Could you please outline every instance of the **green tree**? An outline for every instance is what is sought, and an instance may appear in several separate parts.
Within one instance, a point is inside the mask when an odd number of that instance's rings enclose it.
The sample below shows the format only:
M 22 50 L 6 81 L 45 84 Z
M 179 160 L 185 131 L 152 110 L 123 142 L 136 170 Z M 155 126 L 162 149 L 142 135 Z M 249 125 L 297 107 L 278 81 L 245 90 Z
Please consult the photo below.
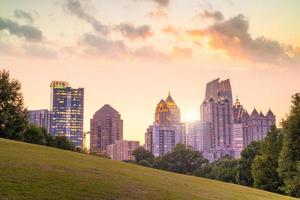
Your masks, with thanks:
M 226 156 L 210 164 L 211 165 L 211 169 L 210 173 L 206 174 L 205 177 L 214 179 L 226 182 L 235 183 L 236 183 L 237 170 L 238 162 L 237 160 L 231 157 L 227 156 Z
M 31 143 L 45 145 L 46 143 L 46 135 L 47 133 L 45 129 L 41 127 L 38 127 L 33 125 L 29 125 L 29 126 L 24 133 L 23 137 L 23 141 Z
M 254 181 L 254 187 L 262 189 L 273 192 L 282 193 L 282 189 L 281 188 L 283 184 L 281 177 L 280 178 L 277 171 L 278 167 L 278 160 L 281 149 L 282 143 L 282 134 L 277 130 L 275 126 L 273 126 L 261 144 L 261 154 L 256 156 L 253 162 L 252 167 L 252 174 Z
M 151 164 L 152 164 L 154 159 L 154 155 L 149 151 L 143 148 L 144 147 L 140 147 L 136 149 L 135 149 L 132 154 L 133 154 L 134 158 L 136 163 L 138 163 L 143 160 L 145 160 L 149 162 Z
M 299 165 L 300 159 L 300 93 L 299 93 L 292 96 L 292 104 L 290 113 L 285 121 L 282 122 L 283 132 L 283 142 L 282 149 L 280 154 L 279 163 L 279 168 L 278 170 L 280 175 L 283 179 L 284 183 L 284 189 L 287 194 L 296 197 L 300 197 L 300 169 Z
M 21 140 L 24 132 L 28 124 L 27 116 L 27 112 L 24 106 L 23 101 L 23 97 L 21 91 L 21 84 L 17 80 L 11 79 L 8 71 L 2 70 L 0 73 L 0 137 L 17 140 Z
M 260 141 L 254 141 L 244 149 L 241 153 L 241 157 L 239 161 L 238 160 L 237 175 L 237 183 L 241 185 L 249 186 L 253 186 L 254 181 L 252 175 L 252 164 L 255 157 L 256 156 L 260 153 L 260 149 L 261 143 Z
M 55 136 L 55 147 L 57 148 L 73 151 L 77 150 L 76 149 L 76 148 L 73 143 L 69 140 L 68 139 L 67 137 L 63 136 Z
M 194 173 L 194 171 L 200 168 L 203 164 L 207 163 L 207 161 L 202 155 L 199 151 L 195 151 L 191 148 L 185 147 L 185 146 L 181 144 L 177 144 L 175 148 L 169 153 L 159 158 L 158 159 L 155 166 L 157 168 L 184 174 L 190 174 Z

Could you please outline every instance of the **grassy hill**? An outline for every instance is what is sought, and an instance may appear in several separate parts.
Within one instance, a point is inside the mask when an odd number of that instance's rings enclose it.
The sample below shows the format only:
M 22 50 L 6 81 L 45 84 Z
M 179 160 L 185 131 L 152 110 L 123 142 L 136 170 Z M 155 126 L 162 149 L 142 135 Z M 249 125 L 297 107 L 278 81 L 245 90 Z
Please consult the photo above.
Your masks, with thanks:
M 94 199 L 115 200 L 133 199 L 146 200 L 169 200 L 167 199 L 190 200 L 194 199 L 201 200 L 213 200 L 217 199 L 228 200 L 264 200 L 269 199 L 280 200 L 293 199 L 287 197 L 263 191 L 226 183 L 206 179 L 172 173 L 133 165 L 92 156 L 41 146 L 0 139 L 0 199 L 70 199 L 74 200 L 79 199 L 90 200 Z

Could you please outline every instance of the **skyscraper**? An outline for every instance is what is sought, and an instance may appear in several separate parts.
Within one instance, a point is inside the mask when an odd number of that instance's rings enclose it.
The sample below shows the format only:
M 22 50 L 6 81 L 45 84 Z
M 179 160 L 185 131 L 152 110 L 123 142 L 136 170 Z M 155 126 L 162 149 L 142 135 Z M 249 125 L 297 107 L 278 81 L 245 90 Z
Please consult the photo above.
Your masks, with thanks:
M 51 96 L 50 111 L 51 115 L 50 120 L 50 131 L 51 135 L 56 136 L 66 136 L 75 146 L 79 147 L 83 147 L 83 128 L 84 106 L 84 89 L 82 88 L 74 89 L 70 87 L 68 82 L 62 81 L 52 81 L 51 86 L 50 84 L 51 90 Z
M 164 155 L 169 152 L 179 143 L 186 145 L 186 141 L 185 124 L 180 122 L 180 110 L 173 99 L 169 93 L 168 97 L 164 100 L 162 99 L 158 104 L 156 108 L 155 114 L 155 118 L 153 126 L 149 126 L 145 135 L 145 145 L 146 149 L 152 152 L 156 156 Z
M 47 130 L 48 134 L 50 130 L 49 129 L 50 127 L 49 122 L 49 111 L 46 109 L 42 109 L 40 110 L 29 110 L 28 113 L 28 119 L 31 124 L 42 127 Z
M 216 160 L 225 155 L 233 156 L 234 154 L 232 143 L 233 135 L 233 121 L 232 98 L 232 94 L 231 87 L 229 79 L 222 81 L 221 82 L 219 78 L 208 83 L 206 87 L 206 91 L 205 98 L 200 108 L 201 122 L 204 123 L 209 123 L 211 127 L 210 128 L 206 128 L 207 132 L 204 132 L 204 138 L 208 138 L 209 144 L 209 149 L 204 152 L 203 153 L 209 157 L 206 158 L 212 161 Z
M 233 107 L 234 116 L 233 137 L 233 144 L 235 152 L 235 157 L 239 158 L 241 151 L 253 141 L 263 140 L 272 126 L 276 124 L 276 118 L 272 111 L 269 109 L 268 113 L 265 116 L 262 112 L 258 113 L 256 109 L 254 109 L 250 116 L 247 111 L 243 107 L 237 98 L 235 104 Z
M 115 141 L 124 139 L 123 138 L 123 120 L 121 119 L 121 115 L 114 108 L 107 104 L 106 104 L 96 112 L 90 122 L 90 151 L 93 153 L 104 155 L 106 154 L 106 149 L 107 145 L 116 143 L 115 142 Z

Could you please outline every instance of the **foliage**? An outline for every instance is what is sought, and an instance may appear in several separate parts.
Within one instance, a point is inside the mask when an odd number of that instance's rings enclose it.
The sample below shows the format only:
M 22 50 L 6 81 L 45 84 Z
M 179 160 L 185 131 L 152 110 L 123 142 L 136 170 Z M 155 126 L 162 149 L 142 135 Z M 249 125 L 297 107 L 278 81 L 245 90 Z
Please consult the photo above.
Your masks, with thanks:
M 154 155 L 149 151 L 143 148 L 144 147 L 140 147 L 136 149 L 135 149 L 132 154 L 133 154 L 134 158 L 135 158 L 135 162 L 138 163 L 142 160 L 146 160 L 147 161 L 151 164 L 152 164 L 154 159 Z
M 262 189 L 273 192 L 282 193 L 281 188 L 283 184 L 282 180 L 279 176 L 277 172 L 278 164 L 278 160 L 282 144 L 282 134 L 277 130 L 275 126 L 273 126 L 261 144 L 261 151 L 260 155 L 256 156 L 253 162 L 252 167 L 252 175 L 254 179 L 254 187 Z
M 232 183 L 236 183 L 236 179 L 238 162 L 237 160 L 231 157 L 227 156 L 226 156 L 210 164 L 209 163 L 210 167 L 208 167 L 208 169 L 210 168 L 209 173 L 205 174 L 204 177 L 210 178 L 218 180 Z
M 203 164 L 207 163 L 207 161 L 202 155 L 199 151 L 194 151 L 193 149 L 185 147 L 185 146 L 181 144 L 177 144 L 175 148 L 169 153 L 161 157 L 156 160 L 155 165 L 156 168 L 162 169 L 174 172 L 187 174 L 191 174 L 196 170 L 202 166 Z
M 148 162 L 150 161 L 144 160 L 140 160 L 138 164 L 145 167 L 152 167 L 151 163 Z
M 279 159 L 279 168 L 278 170 L 280 175 L 283 179 L 285 185 L 284 189 L 287 194 L 297 197 L 300 197 L 299 169 L 299 166 L 297 166 L 300 160 L 300 93 L 299 93 L 292 96 L 292 105 L 290 113 L 286 120 L 282 122 L 283 130 L 283 141 L 282 148 Z
M 29 125 L 29 126 L 24 133 L 23 138 L 24 141 L 27 142 L 36 144 L 45 145 L 46 143 L 46 135 L 47 133 L 45 129 L 43 128 L 32 125 Z
M 254 181 L 252 175 L 251 170 L 252 172 L 252 164 L 255 157 L 257 155 L 260 153 L 260 147 L 261 142 L 257 141 L 254 141 L 244 149 L 241 153 L 241 157 L 239 161 L 238 160 L 237 175 L 236 180 L 238 184 L 244 185 L 247 186 L 253 186 Z
M 23 98 L 21 91 L 20 93 L 21 88 L 21 84 L 17 80 L 11 79 L 8 71 L 2 70 L 4 71 L 0 71 L 0 137 L 17 140 L 22 140 L 22 135 L 26 128 L 28 123 L 27 118 L 27 112 L 25 108 L 24 109 Z

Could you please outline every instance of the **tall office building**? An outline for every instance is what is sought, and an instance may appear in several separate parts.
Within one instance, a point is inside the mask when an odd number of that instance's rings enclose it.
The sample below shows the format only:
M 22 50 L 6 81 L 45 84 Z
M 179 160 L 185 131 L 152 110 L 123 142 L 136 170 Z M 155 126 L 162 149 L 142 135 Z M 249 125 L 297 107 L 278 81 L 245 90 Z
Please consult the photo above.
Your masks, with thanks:
M 244 114 L 243 113 L 242 119 L 243 129 L 244 141 L 244 145 L 245 147 L 251 143 L 253 141 L 258 141 L 264 139 L 272 126 L 276 124 L 276 117 L 270 109 L 269 110 L 265 116 L 262 112 L 258 113 L 256 109 L 254 109 L 251 114 L 250 116 L 246 110 Z
M 262 112 L 258 113 L 256 109 L 254 109 L 250 116 L 247 111 L 243 107 L 237 98 L 233 108 L 234 115 L 233 138 L 233 144 L 235 152 L 235 157 L 238 158 L 240 157 L 241 151 L 253 141 L 263 140 L 272 126 L 276 124 L 276 117 L 270 109 L 265 116 Z
M 43 109 L 39 110 L 29 110 L 28 113 L 28 119 L 30 123 L 36 126 L 42 127 L 47 130 L 48 134 L 49 132 L 49 111 L 46 109 Z
M 115 143 L 115 141 L 124 139 L 123 138 L 123 121 L 119 112 L 114 109 L 114 108 L 107 104 L 106 104 L 96 112 L 90 122 L 90 151 L 97 154 L 106 155 L 106 146 Z
M 173 99 L 172 99 L 170 92 L 166 100 L 161 100 L 158 104 L 156 108 L 155 115 L 155 120 L 153 126 L 149 126 L 145 135 L 145 145 L 146 149 L 152 152 L 155 156 L 159 156 L 164 155 L 169 152 L 179 143 L 186 145 L 186 137 L 185 124 L 180 122 L 180 110 Z
M 68 82 L 62 81 L 52 81 L 51 86 L 50 84 L 51 90 L 51 96 L 50 111 L 51 115 L 50 120 L 50 131 L 51 135 L 56 136 L 66 136 L 75 146 L 79 147 L 83 147 L 83 128 L 84 106 L 84 89 L 82 88 L 74 89 L 70 87 Z
M 109 157 L 113 160 L 120 160 L 118 161 L 127 160 L 133 160 L 133 151 L 139 147 L 139 141 L 132 141 L 122 140 L 118 140 L 113 144 L 107 145 L 106 149 L 106 153 L 108 157 Z
M 229 79 L 222 81 L 217 79 L 208 83 L 206 87 L 206 92 L 204 101 L 201 105 L 200 110 L 201 122 L 209 124 L 212 127 L 205 129 L 208 131 L 203 133 L 208 140 L 209 149 L 203 152 L 207 157 L 210 161 L 216 160 L 223 156 L 228 155 L 233 156 L 234 154 L 232 142 L 233 138 L 233 123 L 232 94 L 231 87 Z

